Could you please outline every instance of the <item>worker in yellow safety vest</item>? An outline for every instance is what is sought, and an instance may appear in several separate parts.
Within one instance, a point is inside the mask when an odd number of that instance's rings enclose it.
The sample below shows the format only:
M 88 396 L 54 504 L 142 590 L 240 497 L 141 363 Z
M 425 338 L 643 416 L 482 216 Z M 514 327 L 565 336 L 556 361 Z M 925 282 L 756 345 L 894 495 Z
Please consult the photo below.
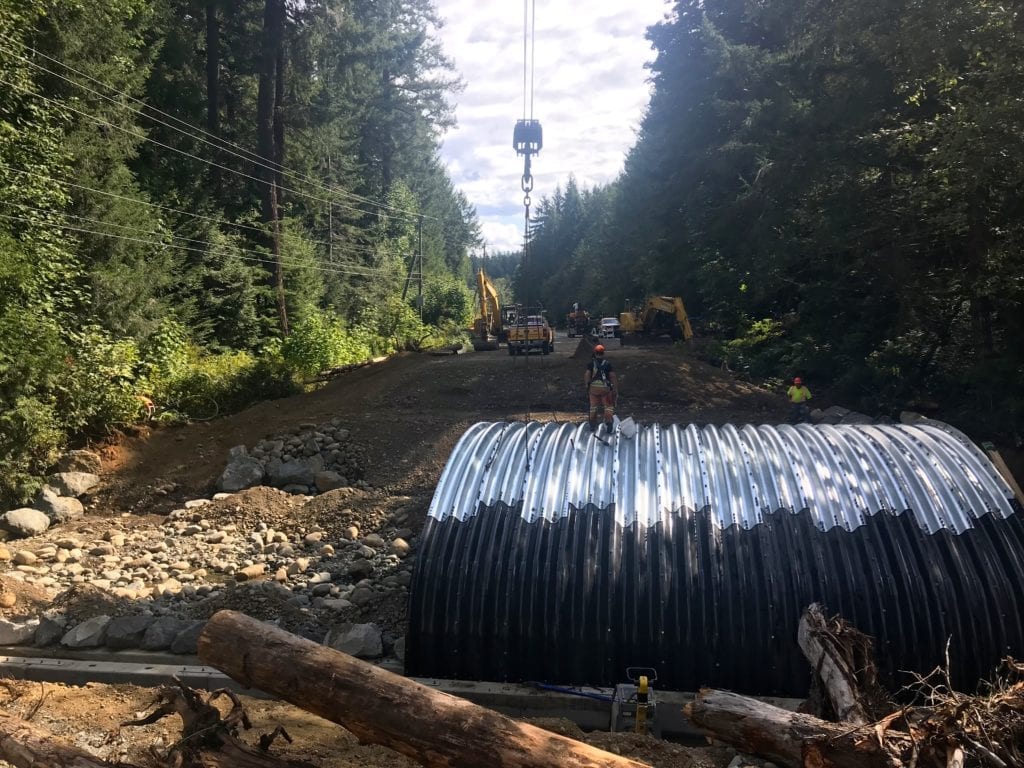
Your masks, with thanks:
M 810 415 L 810 410 L 806 402 L 813 398 L 810 390 L 804 386 L 801 377 L 795 377 L 792 384 L 787 391 L 787 396 L 791 405 L 789 417 L 789 423 L 797 423 L 809 421 Z

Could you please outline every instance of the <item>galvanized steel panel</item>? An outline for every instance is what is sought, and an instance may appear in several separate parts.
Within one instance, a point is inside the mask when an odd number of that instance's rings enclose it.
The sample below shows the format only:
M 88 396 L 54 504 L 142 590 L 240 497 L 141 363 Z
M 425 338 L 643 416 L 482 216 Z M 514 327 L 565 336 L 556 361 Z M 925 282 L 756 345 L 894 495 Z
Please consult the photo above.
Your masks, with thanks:
M 807 603 L 820 601 L 878 639 L 883 673 L 895 678 L 898 669 L 927 670 L 944 660 L 946 638 L 952 638 L 953 669 L 961 684 L 971 685 L 1004 654 L 1024 655 L 1024 515 L 987 457 L 964 436 L 941 422 L 907 425 L 775 426 L 642 426 L 632 439 L 615 433 L 606 445 L 575 424 L 480 423 L 467 430 L 450 457 L 434 495 L 419 549 L 410 602 L 406 669 L 413 674 L 458 678 L 610 684 L 621 680 L 627 665 L 655 666 L 664 686 L 686 690 L 709 684 L 754 693 L 804 694 L 808 669 L 795 643 L 796 622 Z
M 614 507 L 618 525 L 655 525 L 673 510 L 711 508 L 718 525 L 748 528 L 762 521 L 763 515 L 776 510 L 809 511 L 821 531 L 837 526 L 853 531 L 871 513 L 912 510 L 926 533 L 946 529 L 960 533 L 972 527 L 972 521 L 983 514 L 1012 515 L 1013 493 L 982 452 L 960 433 L 945 425 L 883 425 L 643 426 L 629 440 L 616 431 L 605 443 L 591 435 L 585 424 L 479 423 L 465 433 L 450 457 L 429 510 L 431 518 L 464 520 L 498 503 L 521 507 L 524 521 L 555 520 L 582 506 Z

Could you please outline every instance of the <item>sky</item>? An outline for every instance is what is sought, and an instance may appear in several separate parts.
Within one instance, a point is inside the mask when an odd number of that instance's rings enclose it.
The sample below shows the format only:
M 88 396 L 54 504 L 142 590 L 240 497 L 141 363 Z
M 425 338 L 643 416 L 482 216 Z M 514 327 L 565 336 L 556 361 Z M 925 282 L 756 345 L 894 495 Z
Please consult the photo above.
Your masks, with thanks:
M 647 27 L 663 19 L 669 8 L 667 0 L 536 0 L 536 32 L 533 117 L 543 123 L 544 149 L 533 159 L 534 205 L 573 173 L 582 188 L 611 182 L 621 171 L 625 155 L 632 145 L 650 94 L 647 64 L 655 55 L 644 35 Z M 523 6 L 500 0 L 434 0 L 444 24 L 438 36 L 466 86 L 455 98 L 458 126 L 446 134 L 441 152 L 454 182 L 476 208 L 489 253 L 520 249 L 523 227 L 522 158 L 516 155 L 511 142 L 515 121 L 523 116 Z

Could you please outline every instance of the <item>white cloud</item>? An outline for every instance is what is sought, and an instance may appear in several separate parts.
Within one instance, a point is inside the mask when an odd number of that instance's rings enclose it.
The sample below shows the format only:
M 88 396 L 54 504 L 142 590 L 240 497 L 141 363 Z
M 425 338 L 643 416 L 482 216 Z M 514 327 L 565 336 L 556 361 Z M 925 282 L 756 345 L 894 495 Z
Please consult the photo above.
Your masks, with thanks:
M 507 251 L 517 251 L 522 247 L 523 237 L 523 225 L 508 222 L 510 217 L 490 216 L 482 218 L 482 233 L 488 244 L 488 252 L 493 253 Z
M 537 4 L 534 98 L 534 115 L 544 125 L 544 149 L 533 161 L 534 201 L 551 192 L 572 173 L 584 187 L 609 182 L 620 172 L 626 152 L 632 146 L 649 94 L 645 65 L 655 56 L 644 36 L 647 27 L 663 19 L 669 8 L 667 0 L 636 0 L 624 8 L 621 0 L 543 0 Z M 439 37 L 467 86 L 457 100 L 458 127 L 447 134 L 442 153 L 455 183 L 479 209 L 483 233 L 490 250 L 518 249 L 522 236 L 522 160 L 510 146 L 514 122 L 523 115 L 522 66 L 522 6 L 491 0 L 435 0 L 444 24 Z

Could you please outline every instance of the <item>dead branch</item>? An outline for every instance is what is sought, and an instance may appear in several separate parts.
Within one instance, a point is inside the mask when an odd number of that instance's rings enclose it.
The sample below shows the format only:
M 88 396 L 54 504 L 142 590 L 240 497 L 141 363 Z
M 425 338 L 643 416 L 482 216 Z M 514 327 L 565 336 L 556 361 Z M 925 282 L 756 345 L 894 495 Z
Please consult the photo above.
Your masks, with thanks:
M 998 768 L 1024 767 L 1024 665 L 1010 658 L 1002 660 L 994 680 L 975 695 L 954 691 L 950 683 L 948 643 L 945 664 L 924 675 L 914 674 L 912 683 L 900 691 L 900 698 L 916 703 L 898 709 L 877 681 L 871 641 L 837 616 L 827 620 L 820 606 L 813 605 L 804 613 L 798 632 L 799 642 L 815 672 L 815 679 L 838 717 L 852 726 L 776 709 L 755 700 L 720 691 L 702 691 L 686 711 L 694 722 L 716 738 L 749 752 L 792 766 L 832 768 L 910 765 L 914 768 L 963 768 L 970 765 Z
M 249 730 L 252 726 L 242 703 L 232 691 L 220 689 L 204 697 L 175 678 L 173 684 L 160 687 L 154 711 L 139 720 L 124 722 L 122 726 L 139 726 L 153 723 L 167 716 L 176 714 L 181 718 L 183 725 L 181 738 L 163 753 L 154 755 L 166 766 L 176 768 L 315 768 L 308 763 L 282 759 L 266 753 L 278 733 L 291 740 L 280 726 L 269 737 L 265 736 L 260 738 L 260 750 L 256 750 L 238 739 L 239 729 Z M 225 717 L 212 702 L 221 697 L 228 698 L 233 705 Z

